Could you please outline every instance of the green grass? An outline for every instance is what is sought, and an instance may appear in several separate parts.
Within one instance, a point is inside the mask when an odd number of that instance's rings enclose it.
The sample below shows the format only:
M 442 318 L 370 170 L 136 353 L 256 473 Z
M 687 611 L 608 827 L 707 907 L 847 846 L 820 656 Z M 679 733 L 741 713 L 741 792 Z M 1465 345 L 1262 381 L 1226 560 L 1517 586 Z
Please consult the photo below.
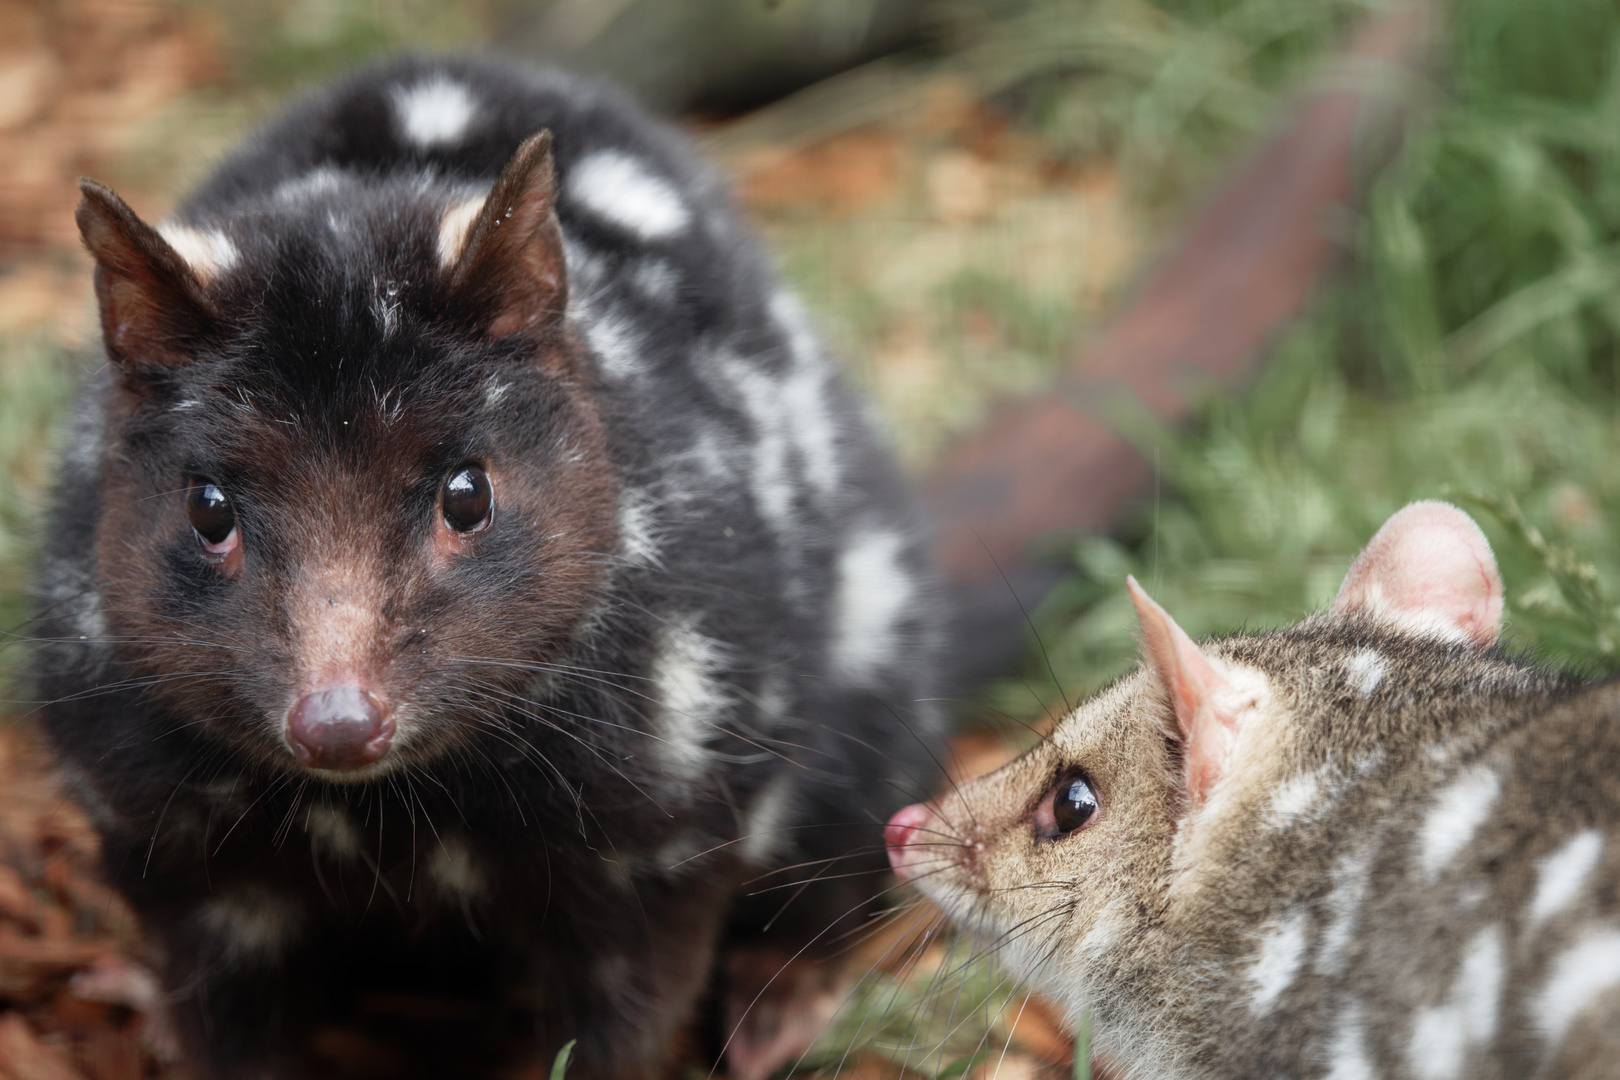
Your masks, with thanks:
M 10 634 L 27 619 L 27 583 L 33 562 L 45 492 L 53 471 L 58 418 L 63 414 L 78 378 L 78 362 L 47 337 L 0 338 L 0 635 Z M 22 653 L 10 636 L 0 636 L 0 687 L 9 687 Z
M 1162 469 L 1162 486 L 1115 535 L 1066 540 L 1075 571 L 1036 619 L 1059 679 L 1070 696 L 1092 689 L 1132 662 L 1134 618 L 1122 587 L 1124 573 L 1134 573 L 1194 636 L 1288 623 L 1330 602 L 1348 562 L 1386 516 L 1412 498 L 1448 498 L 1474 513 L 1494 545 L 1508 592 L 1507 641 L 1546 662 L 1595 670 L 1620 668 L 1620 424 L 1620 6 L 1581 1 L 1551 6 L 1517 0 L 1459 0 L 1446 46 L 1447 99 L 1376 180 L 1354 233 L 1354 261 L 1341 281 L 1274 350 L 1264 373 L 1246 394 L 1212 397 L 1186 430 L 1165 430 L 1124 409 L 1118 423 Z M 991 703 L 1017 715 L 1031 715 L 1059 698 L 1041 658 L 1032 656 L 1021 676 L 993 688 Z
M 316 83 L 380 55 L 414 47 L 433 50 L 476 48 L 490 36 L 493 3 L 488 0 L 323 0 L 256 0 L 247 4 L 230 0 L 199 0 L 222 13 L 232 66 L 242 86 L 277 95 Z
M 940 1080 L 960 1076 L 1007 1045 L 1009 1011 L 1022 995 L 1016 984 L 967 943 L 960 940 L 941 952 L 924 953 L 922 970 L 908 962 L 900 974 L 870 976 L 859 985 L 801 1068 L 828 1077 L 849 1069 L 859 1056 L 872 1056 L 905 1068 L 911 1073 Z

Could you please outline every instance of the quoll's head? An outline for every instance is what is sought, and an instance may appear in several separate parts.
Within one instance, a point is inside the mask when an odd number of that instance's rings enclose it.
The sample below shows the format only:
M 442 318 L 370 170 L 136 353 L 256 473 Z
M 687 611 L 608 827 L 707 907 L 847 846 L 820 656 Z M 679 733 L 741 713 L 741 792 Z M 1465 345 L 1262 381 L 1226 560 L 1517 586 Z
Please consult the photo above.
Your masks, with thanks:
M 149 226 L 109 190 L 85 180 L 77 220 L 93 257 L 106 353 L 111 362 L 96 555 L 107 627 L 116 648 L 178 725 L 199 727 L 260 765 L 354 781 L 450 752 L 537 674 L 532 662 L 560 655 L 595 597 L 613 532 L 614 477 L 580 352 L 565 324 L 566 282 L 548 134 L 525 141 L 488 192 L 415 179 L 380 189 L 321 169 L 221 219 Z
M 995 773 L 962 783 L 938 802 L 905 807 L 890 820 L 886 836 L 892 866 L 964 929 L 996 946 L 1008 967 L 1078 1011 L 1105 994 L 1166 921 L 1178 891 L 1200 875 L 1200 859 L 1213 857 L 1212 837 L 1239 835 L 1268 796 L 1277 755 L 1321 691 L 1318 665 L 1343 675 L 1357 636 L 1418 637 L 1467 648 L 1490 646 L 1501 631 L 1502 587 L 1488 543 L 1470 518 L 1447 504 L 1423 501 L 1392 516 L 1355 561 L 1331 610 L 1289 632 L 1197 645 L 1131 578 L 1126 580 L 1140 623 L 1142 661 L 1138 669 L 1078 708 L 1035 748 Z

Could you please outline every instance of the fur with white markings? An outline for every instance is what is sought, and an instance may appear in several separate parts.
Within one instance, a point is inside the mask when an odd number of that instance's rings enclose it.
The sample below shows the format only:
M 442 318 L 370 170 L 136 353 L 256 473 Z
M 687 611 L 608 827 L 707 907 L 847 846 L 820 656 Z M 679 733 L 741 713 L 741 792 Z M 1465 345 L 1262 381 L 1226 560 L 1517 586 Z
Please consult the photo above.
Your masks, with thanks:
M 1497 649 L 1503 591 L 1487 542 L 1468 516 L 1442 503 L 1416 503 L 1392 517 L 1353 566 L 1332 610 L 1281 630 L 1195 644 L 1131 581 L 1143 632 L 1143 666 L 1079 708 L 1027 755 L 930 806 L 902 809 L 890 826 L 891 859 L 961 926 L 996 946 L 1003 962 L 1079 1015 L 1092 1013 L 1095 1044 L 1125 1076 L 1214 1080 L 1267 1076 L 1344 1080 L 1610 1076 L 1620 1055 L 1620 685 L 1590 685 L 1534 667 Z M 1067 833 L 1043 831 L 1041 811 L 1083 776 L 1101 808 Z

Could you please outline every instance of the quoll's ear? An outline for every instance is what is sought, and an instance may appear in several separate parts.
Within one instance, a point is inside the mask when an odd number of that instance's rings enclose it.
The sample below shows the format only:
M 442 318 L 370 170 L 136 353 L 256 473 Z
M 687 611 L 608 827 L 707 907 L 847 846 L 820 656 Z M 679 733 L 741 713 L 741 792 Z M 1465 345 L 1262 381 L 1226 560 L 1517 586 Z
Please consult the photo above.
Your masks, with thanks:
M 1253 694 L 1234 684 L 1215 659 L 1206 656 L 1172 618 L 1139 585 L 1130 575 L 1125 582 L 1138 615 L 1143 641 L 1144 659 L 1160 679 L 1170 699 L 1178 727 L 1185 744 L 1187 792 L 1194 806 L 1202 804 L 1227 767 L 1240 723 L 1256 703 Z
M 484 202 L 450 207 L 441 223 L 439 254 L 448 274 L 451 293 L 457 303 L 469 305 L 484 323 L 488 336 L 499 338 L 547 326 L 561 318 L 566 305 L 566 272 L 561 233 L 555 212 L 556 180 L 549 131 L 543 131 L 524 141 L 504 168 Z
M 213 311 L 198 273 L 159 231 L 143 221 L 111 190 L 89 179 L 79 180 L 82 198 L 74 215 L 84 243 L 96 262 L 95 284 L 107 356 L 130 373 L 149 367 L 171 367 L 192 361 L 196 344 L 212 325 Z
M 1387 520 L 1353 563 L 1333 605 L 1334 612 L 1362 611 L 1410 631 L 1483 645 L 1493 644 L 1500 635 L 1503 611 L 1503 585 L 1488 541 L 1473 520 L 1458 508 L 1435 500 L 1410 504 Z

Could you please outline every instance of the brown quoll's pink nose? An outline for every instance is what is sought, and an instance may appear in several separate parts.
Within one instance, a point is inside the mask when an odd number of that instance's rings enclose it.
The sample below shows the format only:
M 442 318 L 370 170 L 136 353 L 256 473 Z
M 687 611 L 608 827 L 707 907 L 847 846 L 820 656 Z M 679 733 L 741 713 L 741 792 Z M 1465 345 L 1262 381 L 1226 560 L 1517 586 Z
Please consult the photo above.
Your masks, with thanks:
M 308 767 L 335 770 L 353 770 L 378 761 L 387 753 L 396 727 L 385 705 L 368 691 L 352 684 L 332 687 L 307 694 L 298 701 L 288 713 L 285 731 L 286 742 L 300 762 Z
M 925 805 L 913 804 L 902 808 L 891 817 L 885 829 L 885 839 L 892 868 L 903 879 L 908 879 L 916 874 L 914 864 L 920 852 L 911 845 L 922 843 L 918 836 L 930 820 L 931 814 Z

